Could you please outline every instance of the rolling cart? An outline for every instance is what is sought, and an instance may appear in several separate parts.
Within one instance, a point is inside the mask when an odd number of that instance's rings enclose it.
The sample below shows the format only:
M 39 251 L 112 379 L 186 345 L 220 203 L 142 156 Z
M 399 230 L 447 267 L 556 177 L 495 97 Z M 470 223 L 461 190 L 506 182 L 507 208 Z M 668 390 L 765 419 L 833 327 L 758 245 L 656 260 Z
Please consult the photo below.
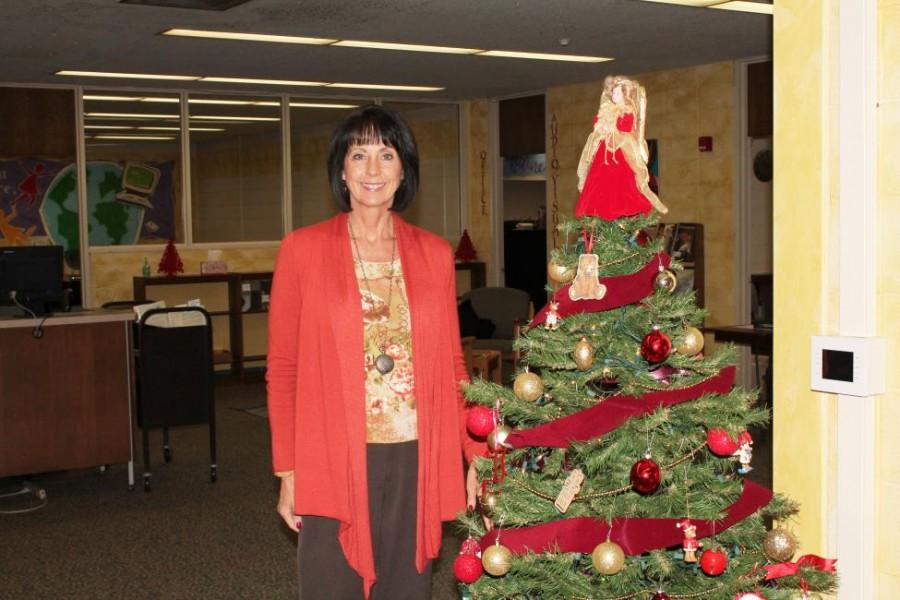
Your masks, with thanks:
M 212 338 L 210 315 L 201 307 L 153 308 L 143 314 L 138 323 L 136 340 L 137 384 L 137 412 L 138 424 L 142 431 L 144 471 L 143 476 L 144 491 L 151 491 L 150 453 L 148 435 L 149 430 L 161 428 L 163 433 L 163 455 L 166 463 L 172 460 L 172 450 L 169 444 L 169 427 L 203 424 L 209 425 L 210 463 L 210 481 L 215 482 L 217 478 Z

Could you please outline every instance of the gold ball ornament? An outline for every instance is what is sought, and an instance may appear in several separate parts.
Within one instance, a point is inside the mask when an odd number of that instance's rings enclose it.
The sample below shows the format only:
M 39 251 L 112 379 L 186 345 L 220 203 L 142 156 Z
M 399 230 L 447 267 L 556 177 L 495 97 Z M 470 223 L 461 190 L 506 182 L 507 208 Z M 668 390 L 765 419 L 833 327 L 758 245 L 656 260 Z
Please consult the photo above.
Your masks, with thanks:
M 488 517 L 492 517 L 499 501 L 499 494 L 492 491 L 485 491 L 482 495 L 480 500 L 483 514 Z
M 502 424 L 494 428 L 492 432 L 488 434 L 486 439 L 489 449 L 494 452 L 498 451 L 503 445 L 506 439 L 512 430 L 508 425 Z
M 612 575 L 621 571 L 624 566 L 625 558 L 624 552 L 620 546 L 614 542 L 610 541 L 606 541 L 596 546 L 591 555 L 594 568 L 603 575 Z
M 511 569 L 512 553 L 508 548 L 499 544 L 495 544 L 488 547 L 482 554 L 482 563 L 486 572 L 493 576 L 498 577 L 505 575 Z
M 533 402 L 540 398 L 543 393 L 544 389 L 543 383 L 540 377 L 534 373 L 529 372 L 526 367 L 526 370 L 519 374 L 515 379 L 513 388 L 516 396 L 520 399 L 526 401 Z
M 574 269 L 570 267 L 562 265 L 551 259 L 548 264 L 547 270 L 548 276 L 551 280 L 557 283 L 562 284 L 568 283 L 574 279 L 576 273 Z
M 574 360 L 577 366 L 581 370 L 586 370 L 592 366 L 594 359 L 594 349 L 584 336 L 580 341 L 576 343 L 574 350 Z
M 677 279 L 673 272 L 666 269 L 661 269 L 655 277 L 654 282 L 654 286 L 656 289 L 665 291 L 671 293 L 677 288 Z
M 765 537 L 763 544 L 763 548 L 765 555 L 774 561 L 781 562 L 785 562 L 791 559 L 795 552 L 797 547 L 797 541 L 794 535 L 785 529 L 777 528 L 768 532 Z
M 676 345 L 676 351 L 685 356 L 693 356 L 701 352 L 704 346 L 704 337 L 702 332 L 698 329 L 691 326 L 686 326 Z

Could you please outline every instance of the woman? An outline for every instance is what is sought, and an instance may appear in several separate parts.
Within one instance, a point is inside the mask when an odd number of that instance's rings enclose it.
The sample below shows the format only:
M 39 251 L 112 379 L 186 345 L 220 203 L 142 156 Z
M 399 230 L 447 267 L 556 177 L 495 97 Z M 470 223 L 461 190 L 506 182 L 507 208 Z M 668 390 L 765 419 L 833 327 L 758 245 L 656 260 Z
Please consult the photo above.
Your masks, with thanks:
M 644 88 L 634 81 L 618 75 L 605 78 L 603 91 L 593 130 L 586 143 L 577 169 L 580 195 L 575 211 L 577 217 L 591 216 L 611 220 L 624 216 L 649 213 L 652 207 L 663 214 L 669 211 L 650 188 L 647 164 L 649 153 L 644 136 L 646 97 Z
M 300 593 L 303 600 L 358 598 L 430 598 L 430 560 L 437 556 L 441 542 L 441 521 L 452 520 L 465 504 L 474 508 L 477 483 L 472 457 L 487 451 L 465 432 L 465 406 L 458 387 L 468 379 L 462 356 L 456 308 L 455 271 L 451 247 L 437 236 L 406 223 L 398 215 L 415 197 L 419 179 L 417 147 L 409 128 L 394 112 L 370 105 L 350 116 L 335 132 L 329 149 L 328 170 L 332 191 L 343 212 L 321 223 L 296 230 L 283 241 L 277 259 L 270 305 L 267 383 L 274 469 L 282 481 L 277 510 L 290 529 L 300 532 L 298 547 Z M 463 447 L 470 465 L 464 487 L 461 468 Z

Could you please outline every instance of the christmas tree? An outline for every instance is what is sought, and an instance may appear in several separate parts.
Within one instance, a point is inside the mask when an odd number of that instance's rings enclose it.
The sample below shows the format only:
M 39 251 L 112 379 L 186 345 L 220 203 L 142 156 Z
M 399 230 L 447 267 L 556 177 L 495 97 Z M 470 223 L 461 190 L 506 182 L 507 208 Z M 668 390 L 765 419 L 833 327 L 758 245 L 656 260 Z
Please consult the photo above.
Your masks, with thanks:
M 834 562 L 810 554 L 791 561 L 798 544 L 785 522 L 799 510 L 795 503 L 745 478 L 751 469 L 752 439 L 747 430 L 767 424 L 768 410 L 756 405 L 756 391 L 734 387 L 734 350 L 729 347 L 705 356 L 700 326 L 705 315 L 691 294 L 673 294 L 681 266 L 664 252 L 662 240 L 650 237 L 666 208 L 648 188 L 643 135 L 644 89 L 629 79 L 608 77 L 594 129 L 582 155 L 577 216 L 559 226 L 564 245 L 554 250 L 547 270 L 554 285 L 551 298 L 515 344 L 523 358 L 511 389 L 481 380 L 466 387 L 470 408 L 467 426 L 473 435 L 486 437 L 491 456 L 477 460 L 481 492 L 479 513 L 459 515 L 467 536 L 454 565 L 463 598 L 588 599 L 792 598 L 798 593 L 833 591 L 835 585 Z
M 174 277 L 178 272 L 184 273 L 183 263 L 174 244 L 174 240 L 170 239 L 167 244 L 158 265 L 158 273 L 162 273 L 170 277 Z

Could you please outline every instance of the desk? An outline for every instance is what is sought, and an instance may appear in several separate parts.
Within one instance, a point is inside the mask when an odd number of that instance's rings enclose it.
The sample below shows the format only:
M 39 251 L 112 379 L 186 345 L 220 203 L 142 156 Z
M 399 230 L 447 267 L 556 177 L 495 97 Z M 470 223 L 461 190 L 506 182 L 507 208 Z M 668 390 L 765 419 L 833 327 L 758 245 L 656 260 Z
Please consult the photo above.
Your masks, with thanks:
M 30 318 L 0 318 L 0 477 L 98 466 L 119 463 L 128 463 L 129 485 L 133 485 L 133 451 L 132 438 L 133 374 L 132 323 L 134 316 L 131 311 L 87 311 L 50 316 L 43 321 L 41 338 L 34 337 L 33 332 L 42 320 Z
M 750 346 L 752 353 L 756 355 L 772 356 L 772 340 L 773 328 L 756 328 L 752 325 L 739 325 L 715 327 L 707 327 L 703 328 L 703 332 L 713 333 L 716 341 L 731 342 L 742 345 Z

